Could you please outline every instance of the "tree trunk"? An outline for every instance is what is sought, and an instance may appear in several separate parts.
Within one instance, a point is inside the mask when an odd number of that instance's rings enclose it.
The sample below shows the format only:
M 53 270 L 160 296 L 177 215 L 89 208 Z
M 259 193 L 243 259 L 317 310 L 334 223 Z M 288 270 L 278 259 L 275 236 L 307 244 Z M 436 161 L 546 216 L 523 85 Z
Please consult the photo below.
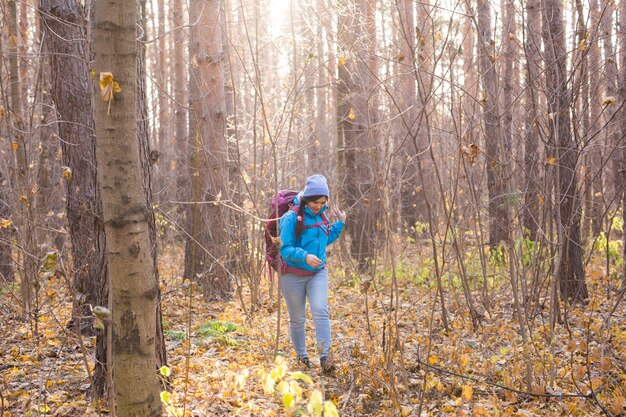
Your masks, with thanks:
M 13 226 L 10 222 L 10 208 L 7 202 L 9 197 L 7 190 L 9 190 L 9 180 L 4 176 L 2 171 L 0 171 L 0 286 L 14 281 L 13 261 L 11 252 L 12 250 L 12 236 Z
M 579 156 L 578 148 L 571 134 L 570 117 L 571 96 L 567 84 L 568 79 L 566 70 L 567 54 L 563 21 L 562 4 L 560 0 L 542 0 L 542 17 L 545 48 L 546 76 L 546 95 L 550 120 L 549 152 L 552 158 L 556 158 L 555 171 L 555 200 L 558 208 L 555 212 L 558 228 L 559 226 L 558 241 L 560 254 L 557 269 L 557 277 L 561 298 L 568 303 L 585 302 L 588 296 L 584 273 L 580 232 L 581 210 L 577 187 L 577 163 Z
M 7 23 L 8 35 L 8 58 L 9 130 L 10 141 L 13 153 L 12 159 L 11 186 L 12 193 L 8 200 L 14 207 L 15 214 L 12 220 L 19 233 L 18 244 L 22 253 L 20 269 L 20 286 L 22 307 L 26 317 L 30 316 L 33 311 L 33 297 L 37 287 L 33 284 L 37 279 L 37 270 L 36 259 L 38 254 L 34 247 L 31 209 L 30 170 L 28 166 L 27 147 L 27 141 L 25 135 L 23 86 L 18 58 L 19 54 L 19 41 L 21 37 L 18 31 L 17 9 L 15 0 L 7 0 L 5 9 L 8 13 L 4 17 Z
M 511 239 L 508 221 L 508 202 L 505 195 L 505 167 L 502 131 L 499 112 L 498 81 L 495 66 L 496 58 L 495 41 L 492 37 L 491 28 L 492 23 L 491 12 L 491 4 L 486 0 L 478 0 L 477 19 L 479 65 L 483 90 L 479 99 L 483 107 L 483 112 L 487 182 L 489 197 L 489 243 L 492 249 L 496 248 L 501 242 L 507 242 Z
M 156 292 L 157 308 L 155 317 L 156 329 L 156 355 L 158 368 L 166 364 L 166 350 L 163 333 L 161 303 L 160 283 L 157 259 L 157 233 L 155 224 L 154 201 L 152 191 L 152 166 L 158 161 L 158 151 L 151 149 L 149 134 L 150 130 L 146 96 L 145 47 L 146 28 L 137 32 L 138 40 L 144 34 L 143 42 L 139 44 L 140 52 L 137 56 L 137 130 L 137 134 L 139 149 L 139 156 L 142 174 L 142 187 L 148 212 L 147 223 L 149 231 L 151 253 L 154 273 L 153 278 L 156 284 Z M 145 2 L 143 1 L 139 4 L 143 23 L 147 21 L 145 14 Z
M 414 2 L 409 0 L 399 0 L 398 5 L 398 15 L 400 22 L 398 35 L 399 39 L 399 54 L 396 58 L 396 69 L 398 80 L 398 86 L 395 109 L 400 116 L 397 121 L 396 141 L 403 151 L 400 175 L 402 179 L 400 188 L 401 218 L 403 225 L 411 232 L 415 230 L 416 223 L 423 220 L 422 215 L 426 212 L 418 205 L 419 200 L 423 200 L 423 191 L 418 170 L 417 152 L 416 146 L 418 130 L 417 93 L 416 84 L 417 80 L 416 41 L 416 28 L 414 8 Z M 420 38 L 423 36 L 420 28 Z M 419 51 L 423 54 L 427 52 Z
M 541 0 L 528 0 L 526 6 L 526 27 L 524 44 L 526 59 L 525 99 L 526 103 L 524 129 L 524 206 L 522 216 L 522 222 L 525 235 L 534 242 L 538 239 L 538 232 L 541 222 L 540 202 L 542 198 L 545 202 L 545 196 L 541 196 L 539 182 L 540 178 L 539 165 L 540 128 L 539 118 L 540 114 L 539 107 L 539 92 L 541 87 L 540 76 L 542 70 L 541 63 Z
M 377 181 L 377 166 L 379 162 L 377 158 L 373 131 L 369 130 L 371 121 L 367 100 L 370 92 L 367 88 L 368 62 L 364 57 L 368 52 L 362 43 L 365 31 L 360 21 L 366 16 L 357 0 L 342 0 L 337 8 L 343 12 L 339 15 L 338 30 L 339 54 L 337 93 L 338 137 L 340 182 L 342 186 L 343 204 L 352 212 L 347 221 L 347 229 L 351 237 L 351 252 L 357 261 L 359 273 L 369 272 L 375 259 L 377 210 L 381 206 Z
M 620 109 L 620 127 L 621 133 L 616 153 L 618 153 L 616 171 L 614 179 L 614 187 L 616 191 L 617 206 L 622 208 L 622 219 L 626 225 L 626 147 L 624 147 L 626 140 L 626 106 L 621 105 Z M 620 55 L 621 59 L 620 66 L 620 87 L 618 92 L 621 103 L 626 103 L 626 31 L 620 31 L 618 36 L 620 48 Z M 626 0 L 620 0 L 619 7 L 619 26 L 622 28 L 626 27 Z M 622 271 L 622 288 L 626 288 L 626 263 L 624 261 Z M 623 256 L 626 260 L 626 243 L 623 246 Z
M 174 91 L 175 103 L 173 104 L 174 112 L 174 137 L 172 143 L 175 147 L 174 151 L 176 155 L 173 173 L 175 181 L 175 192 L 171 194 L 176 196 L 177 201 L 184 201 L 188 196 L 188 191 L 191 188 L 188 175 L 189 171 L 185 168 L 187 163 L 187 149 L 185 145 L 190 142 L 187 136 L 187 110 L 184 104 L 188 102 L 186 86 L 188 86 L 187 79 L 187 73 L 185 70 L 185 34 L 182 29 L 184 24 L 183 7 L 183 0 L 174 0 L 174 5 L 172 9 L 173 16 L 174 36 L 174 54 L 173 58 L 174 74 Z M 178 210 L 182 213 L 184 210 Z
M 98 182 L 103 204 L 103 217 L 107 244 L 108 270 L 113 301 L 112 316 L 112 364 L 115 368 L 114 377 L 116 411 L 118 416 L 160 416 L 161 412 L 156 357 L 155 339 L 157 330 L 154 319 L 157 308 L 158 286 L 156 282 L 148 222 L 150 211 L 146 206 L 138 143 L 137 106 L 137 3 L 119 1 L 95 2 L 95 25 L 94 32 L 95 68 L 100 77 L 107 72 L 111 73 L 114 80 L 120 82 L 121 89 L 110 102 L 100 99 L 100 88 L 96 93 L 95 114 L 97 145 Z
M 225 97 L 223 77 L 223 58 L 219 0 L 195 0 L 190 2 L 189 13 L 194 17 L 196 24 L 191 27 L 190 46 L 190 107 L 191 111 L 190 126 L 191 156 L 192 200 L 195 204 L 190 205 L 188 216 L 191 221 L 185 253 L 185 277 L 193 279 L 198 278 L 203 285 L 206 297 L 212 299 L 224 299 L 231 296 L 232 288 L 230 273 L 227 267 L 229 252 L 229 231 L 228 210 L 218 202 L 229 198 L 226 164 L 227 158 L 227 147 L 225 137 Z
M 108 306 L 108 293 L 105 235 L 102 220 L 102 205 L 97 183 L 95 139 L 89 76 L 86 34 L 84 28 L 86 17 L 76 0 L 40 0 L 42 26 L 45 33 L 45 47 L 50 55 L 52 94 L 59 120 L 58 128 L 61 141 L 63 163 L 65 167 L 66 195 L 66 207 L 73 262 L 73 307 L 70 327 L 84 333 L 91 333 L 92 314 L 89 307 Z M 106 331 L 97 333 L 97 349 L 93 383 L 96 394 L 101 395 L 105 392 L 106 380 Z M 63 74 L 74 74 L 70 78 Z M 73 39 L 73 43 L 66 40 Z

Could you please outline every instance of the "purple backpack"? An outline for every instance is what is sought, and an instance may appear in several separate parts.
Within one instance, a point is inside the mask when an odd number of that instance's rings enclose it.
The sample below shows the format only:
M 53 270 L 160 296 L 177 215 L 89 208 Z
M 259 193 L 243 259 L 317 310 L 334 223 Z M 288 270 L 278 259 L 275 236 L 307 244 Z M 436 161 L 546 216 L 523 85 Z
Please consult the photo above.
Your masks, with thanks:
M 276 271 L 281 271 L 281 265 L 278 258 L 279 252 L 279 247 L 274 241 L 277 236 L 277 223 L 284 213 L 290 210 L 294 203 L 294 199 L 299 192 L 291 190 L 280 190 L 277 195 L 272 198 L 270 213 L 265 224 L 265 239 L 266 245 L 265 252 L 265 256 L 271 267 Z
M 266 244 L 265 253 L 265 257 L 272 269 L 278 272 L 285 271 L 286 264 L 279 262 L 279 253 L 280 247 L 275 241 L 278 235 L 277 230 L 277 222 L 287 211 L 292 210 L 297 213 L 294 204 L 294 200 L 300 191 L 286 190 L 280 190 L 277 195 L 272 198 L 270 213 L 268 219 L 265 224 L 265 240 Z M 330 235 L 330 223 L 326 215 L 322 212 L 322 221 L 311 225 L 304 226 L 303 219 L 298 216 L 298 222 L 302 222 L 301 229 L 320 228 L 326 235 Z M 307 275 L 310 275 L 310 271 L 306 271 Z M 291 268 L 292 272 L 295 268 Z

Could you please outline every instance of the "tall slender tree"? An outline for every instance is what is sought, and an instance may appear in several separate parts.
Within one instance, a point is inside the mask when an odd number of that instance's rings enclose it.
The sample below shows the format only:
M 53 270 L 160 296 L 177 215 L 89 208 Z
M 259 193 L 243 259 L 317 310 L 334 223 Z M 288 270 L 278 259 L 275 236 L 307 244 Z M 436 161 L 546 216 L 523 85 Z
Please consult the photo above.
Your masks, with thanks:
M 154 319 L 157 308 L 158 285 L 156 281 L 148 221 L 150 212 L 145 198 L 138 137 L 137 110 L 137 54 L 137 6 L 135 2 L 111 1 L 95 3 L 94 49 L 95 53 L 95 67 L 100 80 L 95 107 L 95 118 L 97 143 L 98 181 L 103 203 L 103 218 L 107 243 L 108 271 L 112 296 L 112 358 L 116 411 L 119 416 L 161 416 L 156 354 L 157 327 Z M 118 80 L 121 84 L 121 92 L 117 84 Z
M 192 180 L 191 200 L 195 203 L 189 206 L 188 219 L 190 223 L 185 253 L 185 277 L 193 279 L 200 278 L 208 298 L 228 298 L 232 292 L 232 284 L 228 268 L 229 256 L 229 228 L 228 211 L 219 201 L 228 199 L 227 166 L 227 146 L 225 136 L 225 97 L 223 73 L 222 26 L 220 18 L 220 0 L 192 0 L 189 6 L 190 16 L 194 16 L 195 21 L 191 28 L 190 45 L 189 53 L 191 62 L 189 84 L 190 103 L 189 146 L 190 173 Z
M 495 48 L 495 41 L 492 36 L 492 3 L 486 0 L 478 0 L 477 19 L 479 66 L 481 74 L 482 91 L 480 101 L 483 107 L 483 114 L 487 179 L 489 198 L 489 245 L 494 248 L 503 241 L 508 242 L 510 238 L 507 202 L 504 183 L 505 179 L 505 168 L 503 158 L 504 153 L 500 110 L 499 85 L 495 64 L 497 59 Z
M 541 81 L 540 76 L 542 67 L 541 46 L 541 0 L 528 0 L 526 4 L 525 37 L 524 43 L 525 53 L 525 85 L 524 94 L 525 102 L 524 139 L 524 204 L 522 215 L 522 222 L 525 233 L 533 241 L 537 240 L 538 231 L 541 223 L 540 214 L 540 202 L 542 198 L 545 202 L 545 196 L 540 196 L 539 179 L 539 159 L 540 127 L 539 94 Z
M 556 276 L 558 281 L 561 298 L 567 302 L 583 302 L 589 297 L 584 274 L 580 233 L 581 207 L 577 187 L 577 162 L 579 157 L 578 146 L 571 134 L 571 94 L 567 84 L 568 80 L 566 66 L 568 58 L 565 40 L 565 31 L 563 25 L 563 6 L 561 0 L 542 0 L 542 13 L 543 37 L 545 48 L 546 96 L 550 117 L 549 151 L 556 160 L 554 167 L 555 189 L 555 200 L 558 208 L 555 212 L 558 228 L 559 257 Z
M 345 204 L 352 212 L 347 222 L 347 229 L 351 236 L 351 251 L 358 263 L 359 272 L 368 272 L 375 258 L 376 250 L 376 223 L 378 219 L 376 209 L 381 206 L 377 181 L 378 173 L 378 163 L 376 143 L 372 122 L 368 99 L 371 92 L 368 78 L 368 47 L 366 31 L 362 24 L 366 18 L 366 10 L 361 2 L 353 0 L 337 1 L 339 57 L 337 88 L 338 137 L 340 182 L 342 186 L 342 194 Z
M 12 256 L 12 240 L 11 236 L 13 227 L 10 221 L 10 208 L 8 202 L 9 194 L 7 191 L 9 188 L 9 179 L 3 175 L 3 173 L 0 169 L 0 222 L 3 222 L 0 225 L 0 284 L 14 281 L 14 276 Z

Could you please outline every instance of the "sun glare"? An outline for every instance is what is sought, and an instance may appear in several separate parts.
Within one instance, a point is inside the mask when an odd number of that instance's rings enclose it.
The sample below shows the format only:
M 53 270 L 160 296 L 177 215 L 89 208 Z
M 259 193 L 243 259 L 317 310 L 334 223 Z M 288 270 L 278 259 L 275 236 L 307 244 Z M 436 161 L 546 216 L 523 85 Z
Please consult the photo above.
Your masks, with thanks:
M 274 39 L 278 37 L 285 31 L 283 27 L 288 19 L 289 11 L 290 4 L 291 0 L 269 0 L 270 20 L 268 29 Z

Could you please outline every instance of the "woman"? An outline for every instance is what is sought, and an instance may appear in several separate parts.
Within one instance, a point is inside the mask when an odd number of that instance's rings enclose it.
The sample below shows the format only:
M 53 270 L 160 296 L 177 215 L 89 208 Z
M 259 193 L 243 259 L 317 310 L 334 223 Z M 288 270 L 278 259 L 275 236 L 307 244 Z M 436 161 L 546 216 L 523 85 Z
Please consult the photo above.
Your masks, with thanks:
M 328 271 L 326 263 L 326 247 L 338 238 L 345 224 L 346 213 L 333 206 L 332 212 L 339 220 L 331 225 L 326 216 L 329 189 L 325 177 L 318 174 L 308 177 L 304 190 L 300 192 L 294 201 L 296 207 L 286 213 L 280 220 L 280 236 L 282 243 L 280 253 L 283 263 L 281 290 L 286 302 L 290 321 L 290 335 L 298 360 L 307 368 L 311 368 L 306 346 L 305 327 L 306 300 L 308 299 L 314 321 L 317 345 L 320 356 L 320 365 L 324 374 L 333 374 L 335 367 L 328 358 L 331 341 L 331 335 L 328 308 Z

